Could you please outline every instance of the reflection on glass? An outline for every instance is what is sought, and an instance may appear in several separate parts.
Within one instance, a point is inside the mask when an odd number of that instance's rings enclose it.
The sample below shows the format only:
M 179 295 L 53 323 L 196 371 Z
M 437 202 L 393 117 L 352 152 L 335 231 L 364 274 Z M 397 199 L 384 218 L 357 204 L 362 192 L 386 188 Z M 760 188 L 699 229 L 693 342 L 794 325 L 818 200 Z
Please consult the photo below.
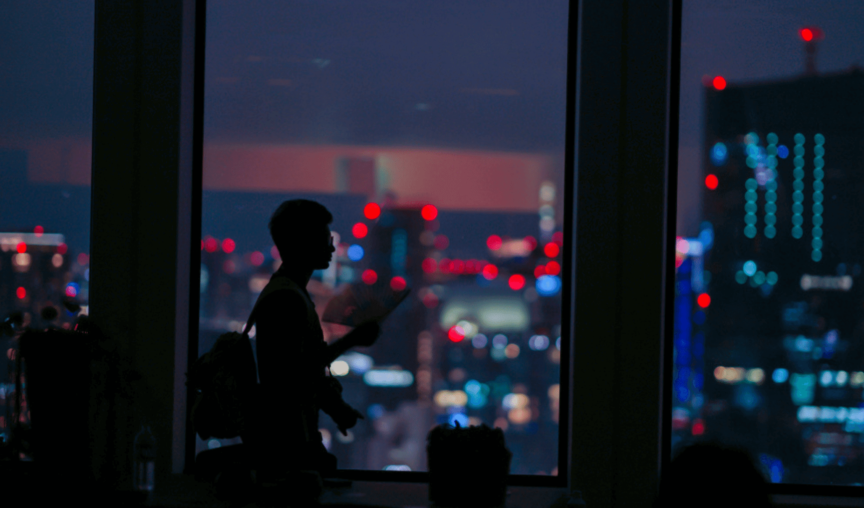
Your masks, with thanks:
M 864 260 L 864 236 L 861 232 L 864 161 L 864 74 L 855 66 L 864 55 L 864 46 L 852 34 L 864 28 L 864 9 L 858 2 L 839 2 L 830 12 L 805 2 L 785 3 L 783 11 L 745 1 L 719 6 L 708 2 L 685 3 L 682 42 L 679 216 L 676 267 L 673 446 L 700 440 L 716 440 L 748 449 L 773 483 L 860 484 L 864 458 L 864 368 L 860 358 L 864 340 L 862 264 Z M 758 21 L 764 15 L 774 20 L 768 25 Z
M 329 300 L 351 283 L 411 290 L 409 297 L 385 321 L 382 337 L 374 347 L 345 354 L 329 368 L 344 384 L 346 401 L 367 416 L 345 437 L 326 416 L 321 417 L 324 444 L 339 458 L 339 468 L 426 471 L 425 440 L 429 429 L 442 422 L 501 427 L 513 454 L 513 474 L 557 474 L 563 203 L 564 117 L 566 74 L 567 2 L 557 1 L 540 10 L 529 2 L 506 4 L 473 1 L 447 5 L 382 1 L 341 3 L 261 2 L 252 10 L 244 2 L 208 1 L 201 288 L 199 353 L 207 352 L 218 335 L 229 329 L 239 330 L 257 296 L 280 261 L 267 231 L 269 216 L 284 199 L 302 197 L 320 201 L 333 213 L 335 256 L 329 268 L 316 273 L 307 287 L 321 315 Z M 350 328 L 323 321 L 325 340 L 339 338 Z M 198 450 L 230 442 L 198 442 Z
M 69 328 L 80 312 L 87 312 L 89 272 L 91 140 L 92 118 L 94 25 L 94 2 L 81 1 L 58 5 L 46 3 L 5 3 L 0 6 L 0 31 L 3 35 L 3 77 L 0 81 L 0 322 L 16 314 L 23 318 L 22 325 L 37 328 L 52 326 Z M 14 409 L 13 342 L 11 337 L 0 335 L 0 350 L 4 354 L 0 366 L 0 440 L 9 440 L 10 422 Z M 79 306 L 82 310 L 70 311 L 64 302 Z M 26 425 L 29 411 L 21 413 Z M 49 306 L 57 310 L 43 313 Z

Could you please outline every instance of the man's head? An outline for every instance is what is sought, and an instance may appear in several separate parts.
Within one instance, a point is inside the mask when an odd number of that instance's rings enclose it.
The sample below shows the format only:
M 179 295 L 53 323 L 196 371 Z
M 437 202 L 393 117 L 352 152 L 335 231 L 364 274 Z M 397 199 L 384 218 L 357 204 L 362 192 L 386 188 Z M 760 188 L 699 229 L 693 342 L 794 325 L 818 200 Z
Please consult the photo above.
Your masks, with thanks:
M 274 213 L 269 224 L 270 233 L 284 263 L 288 263 L 300 267 L 306 267 L 316 269 L 324 269 L 328 267 L 332 254 L 335 250 L 332 244 L 332 238 L 329 226 L 333 219 L 332 214 L 322 205 L 314 201 L 302 199 L 295 199 L 283 202 Z

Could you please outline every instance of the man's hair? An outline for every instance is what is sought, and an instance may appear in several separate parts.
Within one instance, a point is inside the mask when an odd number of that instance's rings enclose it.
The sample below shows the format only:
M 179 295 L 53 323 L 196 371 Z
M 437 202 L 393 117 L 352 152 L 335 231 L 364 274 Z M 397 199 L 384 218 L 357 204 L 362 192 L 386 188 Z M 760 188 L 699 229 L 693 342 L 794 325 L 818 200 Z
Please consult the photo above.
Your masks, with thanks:
M 294 199 L 283 202 L 272 215 L 269 225 L 271 236 L 283 259 L 292 254 L 292 247 L 296 246 L 301 250 L 312 240 L 315 233 L 319 232 L 321 227 L 330 224 L 334 218 L 329 210 L 318 202 L 304 199 Z

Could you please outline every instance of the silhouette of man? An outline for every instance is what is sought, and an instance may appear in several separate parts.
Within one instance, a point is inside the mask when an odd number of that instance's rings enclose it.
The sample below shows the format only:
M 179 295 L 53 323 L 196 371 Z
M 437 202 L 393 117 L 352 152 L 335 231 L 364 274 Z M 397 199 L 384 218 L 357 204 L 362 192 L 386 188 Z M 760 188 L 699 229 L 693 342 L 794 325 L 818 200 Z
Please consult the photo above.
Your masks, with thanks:
M 353 346 L 372 346 L 380 334 L 378 322 L 364 323 L 333 344 L 326 344 L 314 304 L 305 288 L 315 270 L 327 268 L 335 250 L 329 226 L 333 217 L 323 205 L 309 200 L 296 199 L 283 202 L 272 216 L 269 226 L 272 238 L 281 256 L 282 265 L 273 275 L 260 296 L 255 310 L 257 359 L 260 384 L 256 414 L 251 427 L 242 437 L 252 451 L 259 481 L 273 482 L 301 471 L 317 471 L 324 476 L 336 470 L 336 458 L 327 452 L 323 445 L 318 423 L 318 411 L 323 410 L 332 417 L 342 434 L 354 426 L 362 415 L 341 399 L 341 387 L 324 370 L 333 360 Z

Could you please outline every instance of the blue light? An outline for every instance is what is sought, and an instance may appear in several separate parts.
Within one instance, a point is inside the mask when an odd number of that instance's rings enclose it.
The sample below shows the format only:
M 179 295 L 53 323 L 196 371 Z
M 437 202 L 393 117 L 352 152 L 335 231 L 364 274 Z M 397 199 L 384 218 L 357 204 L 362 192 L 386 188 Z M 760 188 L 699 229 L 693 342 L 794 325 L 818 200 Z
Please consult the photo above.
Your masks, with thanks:
M 699 310 L 700 311 L 696 311 L 693 315 L 693 322 L 698 325 L 700 325 L 704 324 L 706 317 L 705 313 L 703 311 Z
M 726 145 L 721 142 L 717 142 L 714 146 L 711 151 L 710 157 L 712 162 L 715 166 L 720 166 L 726 162 L 728 155 L 728 151 Z
M 744 263 L 743 267 L 743 271 L 747 276 L 751 277 L 755 274 L 757 270 L 757 266 L 755 262 L 751 260 L 749 260 Z
M 551 296 L 557 294 L 561 288 L 561 280 L 558 276 L 548 275 L 543 275 L 536 280 L 536 291 L 542 296 Z
M 385 411 L 384 408 L 381 404 L 371 404 L 367 409 L 367 415 L 373 420 L 382 417 Z
M 680 386 L 676 388 L 676 393 L 677 399 L 681 402 L 685 402 L 689 399 L 690 395 L 690 394 L 689 390 L 685 387 L 684 386 Z
M 479 394 L 469 394 L 468 396 L 467 405 L 474 409 L 478 409 L 483 407 L 487 405 L 488 401 L 487 395 Z
M 360 261 L 364 256 L 364 249 L 360 246 L 355 244 L 348 247 L 347 254 L 350 260 L 355 261 Z
M 772 375 L 772 380 L 776 383 L 783 383 L 788 379 L 789 375 L 788 370 L 784 368 L 775 369 Z
M 448 422 L 450 425 L 455 427 L 457 423 L 462 427 L 469 427 L 469 422 L 468 417 L 463 413 L 455 413 L 449 416 Z
M 701 390 L 704 384 L 704 378 L 703 374 L 699 373 L 695 373 L 693 379 L 693 385 L 695 389 L 700 390 Z

